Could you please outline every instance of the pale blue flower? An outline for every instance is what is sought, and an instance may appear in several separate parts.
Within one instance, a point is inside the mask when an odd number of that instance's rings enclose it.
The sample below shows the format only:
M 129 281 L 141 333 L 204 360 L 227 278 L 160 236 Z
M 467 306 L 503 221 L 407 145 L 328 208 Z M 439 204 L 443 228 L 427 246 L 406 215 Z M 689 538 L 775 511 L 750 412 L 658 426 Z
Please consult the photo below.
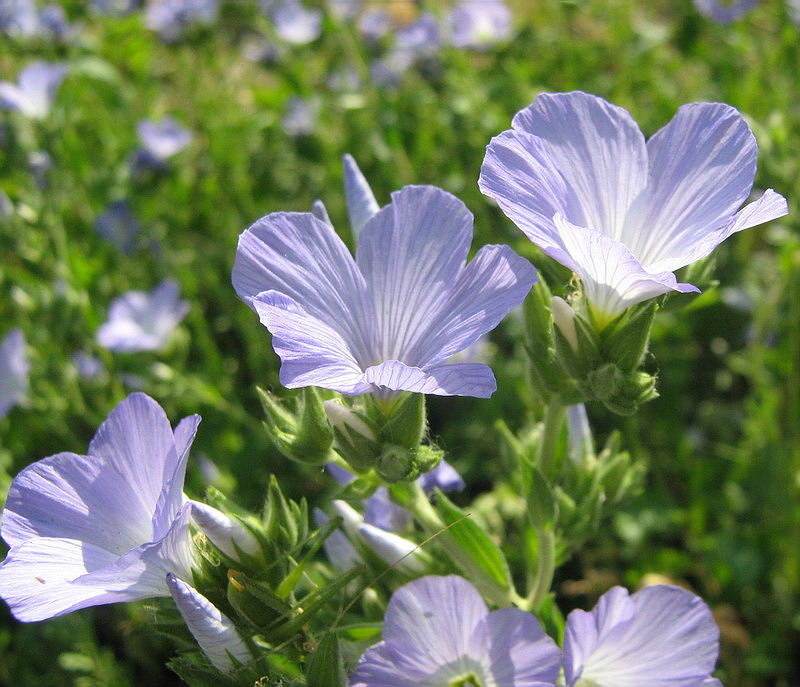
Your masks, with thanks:
M 0 343 L 0 418 L 5 417 L 13 407 L 25 399 L 28 391 L 30 363 L 26 353 L 26 344 L 23 332 L 17 328 L 10 331 Z
M 141 226 L 132 213 L 128 202 L 123 200 L 111 203 L 108 207 L 95 221 L 95 229 L 100 236 L 125 254 L 131 253 L 135 245 L 136 236 L 141 232 Z
M 192 519 L 198 527 L 214 546 L 234 560 L 240 560 L 239 551 L 251 556 L 256 556 L 262 550 L 257 538 L 236 519 L 206 504 L 191 500 L 192 508 Z
M 320 104 L 318 100 L 313 98 L 303 98 L 299 96 L 292 96 L 287 102 L 285 111 L 281 121 L 281 126 L 284 132 L 290 136 L 303 136 L 312 134 L 316 130 Z
M 458 576 L 427 576 L 403 586 L 393 594 L 385 615 L 382 641 L 365 652 L 350 679 L 350 687 L 446 687 L 476 685 L 499 687 L 554 687 L 560 668 L 560 653 L 555 643 L 546 635 L 533 615 L 514 608 L 506 608 L 490 612 L 480 595 L 468 581 Z
M 719 630 L 708 607 L 698 596 L 678 587 L 658 585 L 644 588 L 631 596 L 622 587 L 615 587 L 602 596 L 593 611 L 572 610 L 567 620 L 564 642 L 564 672 L 567 687 L 722 687 L 712 676 L 719 650 Z
M 89 6 L 89 10 L 97 14 L 107 15 L 115 17 L 123 16 L 135 10 L 139 4 L 138 0 L 90 0 Z
M 541 95 L 513 118 L 513 128 L 494 138 L 488 146 L 478 186 L 548 255 L 574 271 L 581 279 L 587 302 L 601 324 L 630 306 L 670 291 L 686 292 L 699 291 L 694 285 L 678 283 L 673 271 L 709 255 L 717 245 L 731 234 L 787 214 L 786 200 L 770 189 L 754 202 L 735 212 L 750 195 L 756 170 L 757 144 L 749 127 L 736 109 L 720 103 L 693 103 L 680 108 L 674 119 L 646 142 L 638 127 L 626 110 L 583 92 Z
M 0 0 L 0 32 L 14 37 L 29 38 L 36 36 L 40 31 L 39 20 L 35 0 Z
M 484 246 L 468 265 L 466 261 L 472 235 L 472 216 L 460 200 L 434 186 L 408 186 L 392 195 L 392 202 L 367 219 L 359 236 L 355 261 L 323 213 L 273 213 L 259 220 L 240 236 L 232 282 L 239 296 L 250 305 L 273 334 L 273 346 L 281 358 L 280 382 L 287 387 L 319 386 L 351 395 L 405 391 L 434 394 L 489 397 L 497 386 L 490 368 L 479 363 L 448 364 L 444 361 L 496 326 L 505 315 L 522 301 L 537 278 L 533 267 L 506 246 Z M 357 201 L 354 195 L 347 195 L 352 215 Z
M 9 605 L 15 617 L 25 622 L 41 620 L 91 606 L 170 595 L 165 579 L 167 572 L 189 580 L 194 556 L 189 527 L 191 509 L 182 492 L 188 453 L 200 419 L 197 415 L 182 419 L 173 432 L 166 414 L 154 400 L 138 392 L 123 400 L 110 414 L 89 445 L 87 456 L 63 452 L 31 464 L 14 478 L 2 514 L 2 537 L 11 548 L 0 568 L 0 595 Z
M 166 344 L 171 333 L 188 312 L 189 304 L 179 299 L 179 286 L 174 280 L 166 280 L 149 293 L 138 291 L 129 291 L 113 301 L 110 307 L 108 320 L 98 328 L 97 340 L 100 345 L 112 351 L 126 353 L 160 349 Z
M 269 10 L 269 14 L 274 26 L 275 33 L 285 42 L 296 45 L 303 45 L 313 42 L 322 34 L 322 11 L 318 9 L 310 9 L 303 6 L 299 0 L 283 0 Z
M 68 71 L 66 66 L 62 64 L 55 64 L 39 61 L 30 64 L 19 73 L 18 85 L 8 82 L 0 82 L 0 107 L 19 112 L 32 119 L 45 119 L 49 114 L 58 90 Z
M 450 28 L 450 41 L 455 47 L 485 50 L 498 43 L 510 38 L 512 30 L 512 16 L 510 10 L 503 0 L 463 0 L 452 8 L 448 16 Z
M 188 146 L 192 140 L 192 133 L 180 125 L 174 118 L 168 116 L 158 120 L 142 120 L 137 127 L 137 132 L 142 145 L 142 149 L 155 163 L 162 163 Z
M 94 357 L 83 351 L 78 351 L 73 354 L 72 361 L 81 377 L 85 379 L 97 379 L 105 375 L 105 371 L 103 364 L 98 358 Z
M 442 45 L 442 35 L 436 18 L 431 12 L 422 12 L 414 22 L 396 29 L 394 36 L 396 48 L 410 53 L 415 57 L 429 57 L 439 51 Z
M 758 0 L 693 0 L 695 8 L 702 14 L 721 24 L 729 24 L 741 18 L 757 4 Z

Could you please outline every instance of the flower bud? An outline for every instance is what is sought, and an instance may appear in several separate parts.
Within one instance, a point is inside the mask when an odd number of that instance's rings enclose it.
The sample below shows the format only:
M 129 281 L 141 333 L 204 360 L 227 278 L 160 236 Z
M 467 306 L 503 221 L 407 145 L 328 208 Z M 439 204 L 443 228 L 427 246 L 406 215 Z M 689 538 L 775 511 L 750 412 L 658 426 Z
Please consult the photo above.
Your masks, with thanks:
M 358 527 L 358 533 L 362 539 L 376 554 L 381 559 L 401 572 L 410 575 L 421 575 L 428 571 L 431 561 L 430 556 L 419 548 L 415 543 L 397 535 L 365 523 Z
M 565 300 L 556 296 L 552 298 L 552 303 L 551 307 L 553 319 L 555 325 L 567 341 L 574 352 L 578 353 L 578 342 L 576 329 L 574 319 L 575 313 Z
M 179 579 L 173 573 L 167 573 L 167 585 L 180 613 L 199 646 L 215 667 L 222 672 L 229 673 L 235 669 L 234 659 L 241 663 L 247 663 L 254 658 L 237 631 L 232 621 L 192 587 Z
M 239 521 L 208 505 L 191 500 L 192 514 L 192 519 L 213 545 L 233 560 L 240 560 L 242 553 L 252 556 L 256 556 L 262 551 L 257 538 L 244 526 Z
M 354 410 L 346 407 L 337 401 L 329 400 L 324 402 L 324 409 L 335 436 L 337 449 L 345 460 L 356 470 L 367 470 L 374 465 L 380 453 L 377 431 L 372 428 L 366 417 Z

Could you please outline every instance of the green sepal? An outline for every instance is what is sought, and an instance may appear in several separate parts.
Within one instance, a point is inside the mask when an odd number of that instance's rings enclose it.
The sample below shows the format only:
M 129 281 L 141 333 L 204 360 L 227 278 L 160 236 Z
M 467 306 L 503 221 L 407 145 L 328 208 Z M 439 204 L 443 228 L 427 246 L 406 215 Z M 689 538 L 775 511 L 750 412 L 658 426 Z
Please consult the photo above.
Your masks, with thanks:
M 270 478 L 264 510 L 264 528 L 267 538 L 279 548 L 285 551 L 292 551 L 308 537 L 308 507 L 304 498 L 298 503 L 288 499 L 283 494 L 274 473 Z
M 311 535 L 309 548 L 300 561 L 296 564 L 288 575 L 281 582 L 275 590 L 278 597 L 285 599 L 292 593 L 309 565 L 324 542 L 342 523 L 341 517 L 334 517 L 317 530 Z
M 305 674 L 308 685 L 315 687 L 347 687 L 347 677 L 337 635 L 334 631 L 328 631 L 323 636 L 307 664 Z
M 240 571 L 230 569 L 228 573 L 227 599 L 241 620 L 247 623 L 252 631 L 259 631 L 279 619 L 289 617 L 292 612 L 291 606 L 278 596 L 266 585 L 260 582 L 256 582 Z
M 415 450 L 393 445 L 386 445 L 381 453 L 375 467 L 377 473 L 384 480 L 391 483 L 404 481 L 409 482 L 413 481 L 423 474 L 435 468 L 443 457 L 444 452 L 431 446 L 419 445 Z
M 414 393 L 405 393 L 393 403 L 384 418 L 380 428 L 380 442 L 385 445 L 387 444 L 413 450 L 419 447 L 426 430 L 426 410 L 424 394 Z
M 615 365 L 624 372 L 631 372 L 637 369 L 642 362 L 648 346 L 652 326 L 658 306 L 656 300 L 652 300 L 632 306 L 619 318 L 610 324 L 603 332 L 603 346 L 605 359 Z

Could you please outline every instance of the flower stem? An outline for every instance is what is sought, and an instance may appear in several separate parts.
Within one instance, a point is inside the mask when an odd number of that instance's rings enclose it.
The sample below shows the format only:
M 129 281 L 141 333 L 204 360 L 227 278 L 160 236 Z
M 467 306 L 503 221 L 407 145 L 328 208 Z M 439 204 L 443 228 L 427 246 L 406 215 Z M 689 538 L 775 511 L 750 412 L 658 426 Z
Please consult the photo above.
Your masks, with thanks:
M 553 479 L 553 471 L 560 432 L 566 416 L 566 408 L 555 396 L 547 406 L 543 423 L 543 433 L 539 451 L 539 469 L 548 481 Z
M 536 575 L 534 582 L 528 597 L 528 607 L 534 611 L 538 611 L 550 591 L 555 570 L 555 536 L 553 530 L 549 528 L 545 529 L 537 528 L 538 554 L 538 559 Z

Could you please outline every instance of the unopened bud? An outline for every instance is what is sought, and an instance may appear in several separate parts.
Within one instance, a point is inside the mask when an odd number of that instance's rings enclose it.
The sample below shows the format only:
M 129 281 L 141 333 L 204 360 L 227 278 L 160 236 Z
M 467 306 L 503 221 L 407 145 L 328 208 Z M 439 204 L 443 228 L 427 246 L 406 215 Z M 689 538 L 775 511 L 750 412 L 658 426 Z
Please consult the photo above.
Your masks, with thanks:
M 565 300 L 557 296 L 553 296 L 551 308 L 554 322 L 571 347 L 574 353 L 578 353 L 578 342 L 576 329 L 574 319 L 575 313 Z
M 204 653 L 218 670 L 225 673 L 231 673 L 236 667 L 231 657 L 244 664 L 249 662 L 253 657 L 231 620 L 195 589 L 178 578 L 173 573 L 167 573 L 167 585 L 175 603 L 188 628 Z
M 251 556 L 260 554 L 261 548 L 257 538 L 243 525 L 239 521 L 208 505 L 191 500 L 192 518 L 211 543 L 226 555 L 235 560 L 240 560 L 240 552 Z
M 429 556 L 419 548 L 417 544 L 395 534 L 365 523 L 358 528 L 358 533 L 366 544 L 386 563 L 393 566 L 400 571 L 410 575 L 420 575 L 428 571 L 431 561 Z

